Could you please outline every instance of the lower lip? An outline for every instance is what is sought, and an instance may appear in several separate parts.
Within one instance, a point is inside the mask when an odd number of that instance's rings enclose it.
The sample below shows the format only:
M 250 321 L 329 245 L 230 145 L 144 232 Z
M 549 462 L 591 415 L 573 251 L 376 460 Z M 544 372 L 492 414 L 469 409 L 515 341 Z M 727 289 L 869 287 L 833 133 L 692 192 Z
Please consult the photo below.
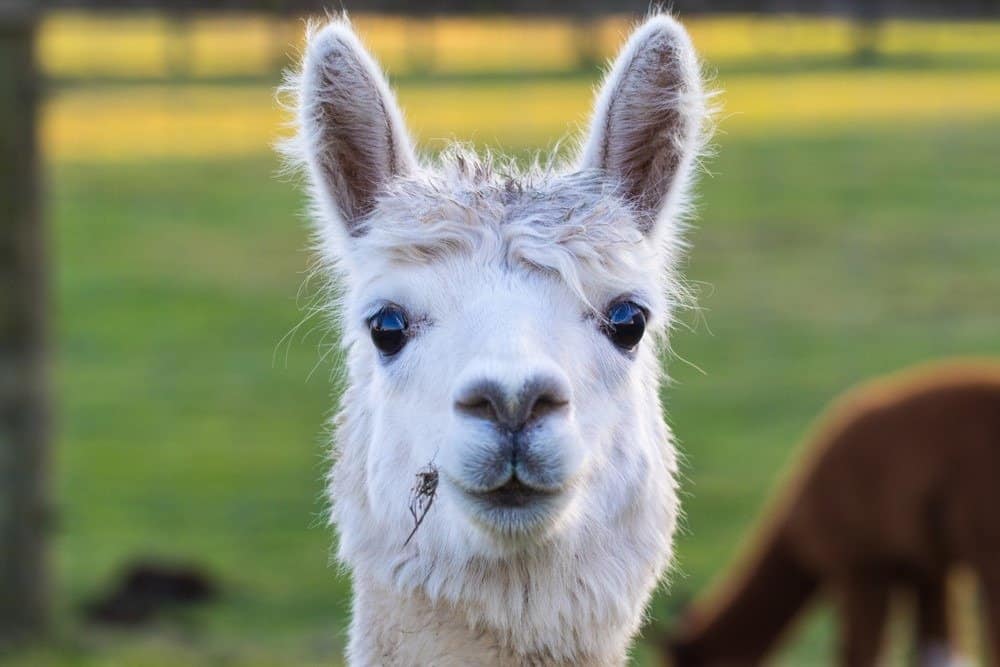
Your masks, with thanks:
M 473 514 L 477 523 L 490 532 L 510 537 L 535 533 L 551 523 L 557 513 L 559 494 L 528 489 L 513 488 L 484 493 L 464 492 L 474 508 Z

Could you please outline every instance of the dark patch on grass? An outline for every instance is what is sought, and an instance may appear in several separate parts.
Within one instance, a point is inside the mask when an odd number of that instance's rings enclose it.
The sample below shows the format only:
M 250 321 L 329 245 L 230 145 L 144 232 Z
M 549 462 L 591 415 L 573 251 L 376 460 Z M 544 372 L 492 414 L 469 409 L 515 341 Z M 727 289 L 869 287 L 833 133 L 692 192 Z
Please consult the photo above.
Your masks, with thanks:
M 153 561 L 138 561 L 125 568 L 114 588 L 84 606 L 84 617 L 93 623 L 126 627 L 140 626 L 152 621 L 165 609 L 207 602 L 217 597 L 218 589 L 211 576 L 198 567 L 191 565 L 176 565 Z

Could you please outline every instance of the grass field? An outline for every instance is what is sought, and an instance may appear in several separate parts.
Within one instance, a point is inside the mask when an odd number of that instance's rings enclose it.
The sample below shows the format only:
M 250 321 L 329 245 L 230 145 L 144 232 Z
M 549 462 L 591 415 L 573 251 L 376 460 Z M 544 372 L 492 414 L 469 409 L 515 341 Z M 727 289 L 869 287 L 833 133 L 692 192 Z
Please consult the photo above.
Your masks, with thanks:
M 267 85 L 239 83 L 57 89 L 46 110 L 57 332 L 58 451 L 55 484 L 60 508 L 55 552 L 59 583 L 59 640 L 14 661 L 14 665 L 337 664 L 342 648 L 349 584 L 329 562 L 330 532 L 322 525 L 323 425 L 332 404 L 330 380 L 337 358 L 320 359 L 331 338 L 308 327 L 281 342 L 304 315 L 298 294 L 310 258 L 295 185 L 275 178 L 276 163 L 266 149 L 281 121 Z M 945 355 L 1000 355 L 1000 187 L 1000 69 L 987 64 L 975 68 L 946 64 L 855 69 L 842 65 L 792 72 L 719 67 L 725 110 L 686 273 L 699 293 L 699 309 L 685 313 L 668 364 L 675 381 L 665 400 L 685 455 L 686 522 L 672 594 L 661 593 L 653 604 L 653 624 L 667 626 L 680 599 L 701 590 L 724 569 L 814 417 L 836 393 L 871 375 Z M 414 126 L 425 141 L 452 136 L 526 153 L 549 144 L 586 115 L 591 80 L 573 77 L 406 81 L 399 91 Z M 223 600 L 203 609 L 171 616 L 148 631 L 125 635 L 80 627 L 76 611 L 127 559 L 144 553 L 193 560 L 211 569 L 225 584 Z M 789 665 L 828 664 L 830 625 L 820 614 L 793 638 L 781 661 Z

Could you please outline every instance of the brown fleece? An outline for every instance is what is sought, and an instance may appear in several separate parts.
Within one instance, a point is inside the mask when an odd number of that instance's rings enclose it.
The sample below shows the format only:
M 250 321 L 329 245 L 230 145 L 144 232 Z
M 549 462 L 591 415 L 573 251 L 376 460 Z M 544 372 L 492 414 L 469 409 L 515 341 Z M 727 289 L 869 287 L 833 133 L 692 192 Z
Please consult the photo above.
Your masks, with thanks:
M 766 657 L 813 594 L 822 590 L 836 606 L 839 625 L 838 664 L 856 666 L 877 664 L 891 593 L 901 589 L 911 593 L 916 605 L 916 638 L 920 647 L 946 647 L 950 637 L 945 583 L 948 570 L 958 564 L 968 565 L 979 577 L 987 617 L 985 626 L 995 660 L 1000 656 L 1000 361 L 969 361 L 937 364 L 876 381 L 848 393 L 828 413 L 808 445 L 803 463 L 757 533 L 747 557 L 706 600 L 698 601 L 677 634 L 662 643 L 667 665 L 757 665 Z

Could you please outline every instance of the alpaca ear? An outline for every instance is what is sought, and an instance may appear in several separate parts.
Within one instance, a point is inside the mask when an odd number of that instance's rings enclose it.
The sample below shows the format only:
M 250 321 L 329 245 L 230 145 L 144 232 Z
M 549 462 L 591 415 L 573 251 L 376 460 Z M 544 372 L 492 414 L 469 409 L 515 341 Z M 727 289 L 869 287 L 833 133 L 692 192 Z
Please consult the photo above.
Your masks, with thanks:
M 626 199 L 637 208 L 643 232 L 651 232 L 657 221 L 684 204 L 693 165 L 702 147 L 702 127 L 707 113 L 698 60 L 688 35 L 679 23 L 667 15 L 656 15 L 649 19 L 634 32 L 617 58 L 598 95 L 579 167 L 604 171 Z
M 374 207 L 379 194 L 393 177 L 406 174 L 415 169 L 416 159 L 397 104 L 381 70 L 364 48 L 346 20 L 335 20 L 308 35 L 298 90 L 299 155 L 305 159 L 320 205 L 337 216 L 352 236 L 360 233 L 359 223 Z

